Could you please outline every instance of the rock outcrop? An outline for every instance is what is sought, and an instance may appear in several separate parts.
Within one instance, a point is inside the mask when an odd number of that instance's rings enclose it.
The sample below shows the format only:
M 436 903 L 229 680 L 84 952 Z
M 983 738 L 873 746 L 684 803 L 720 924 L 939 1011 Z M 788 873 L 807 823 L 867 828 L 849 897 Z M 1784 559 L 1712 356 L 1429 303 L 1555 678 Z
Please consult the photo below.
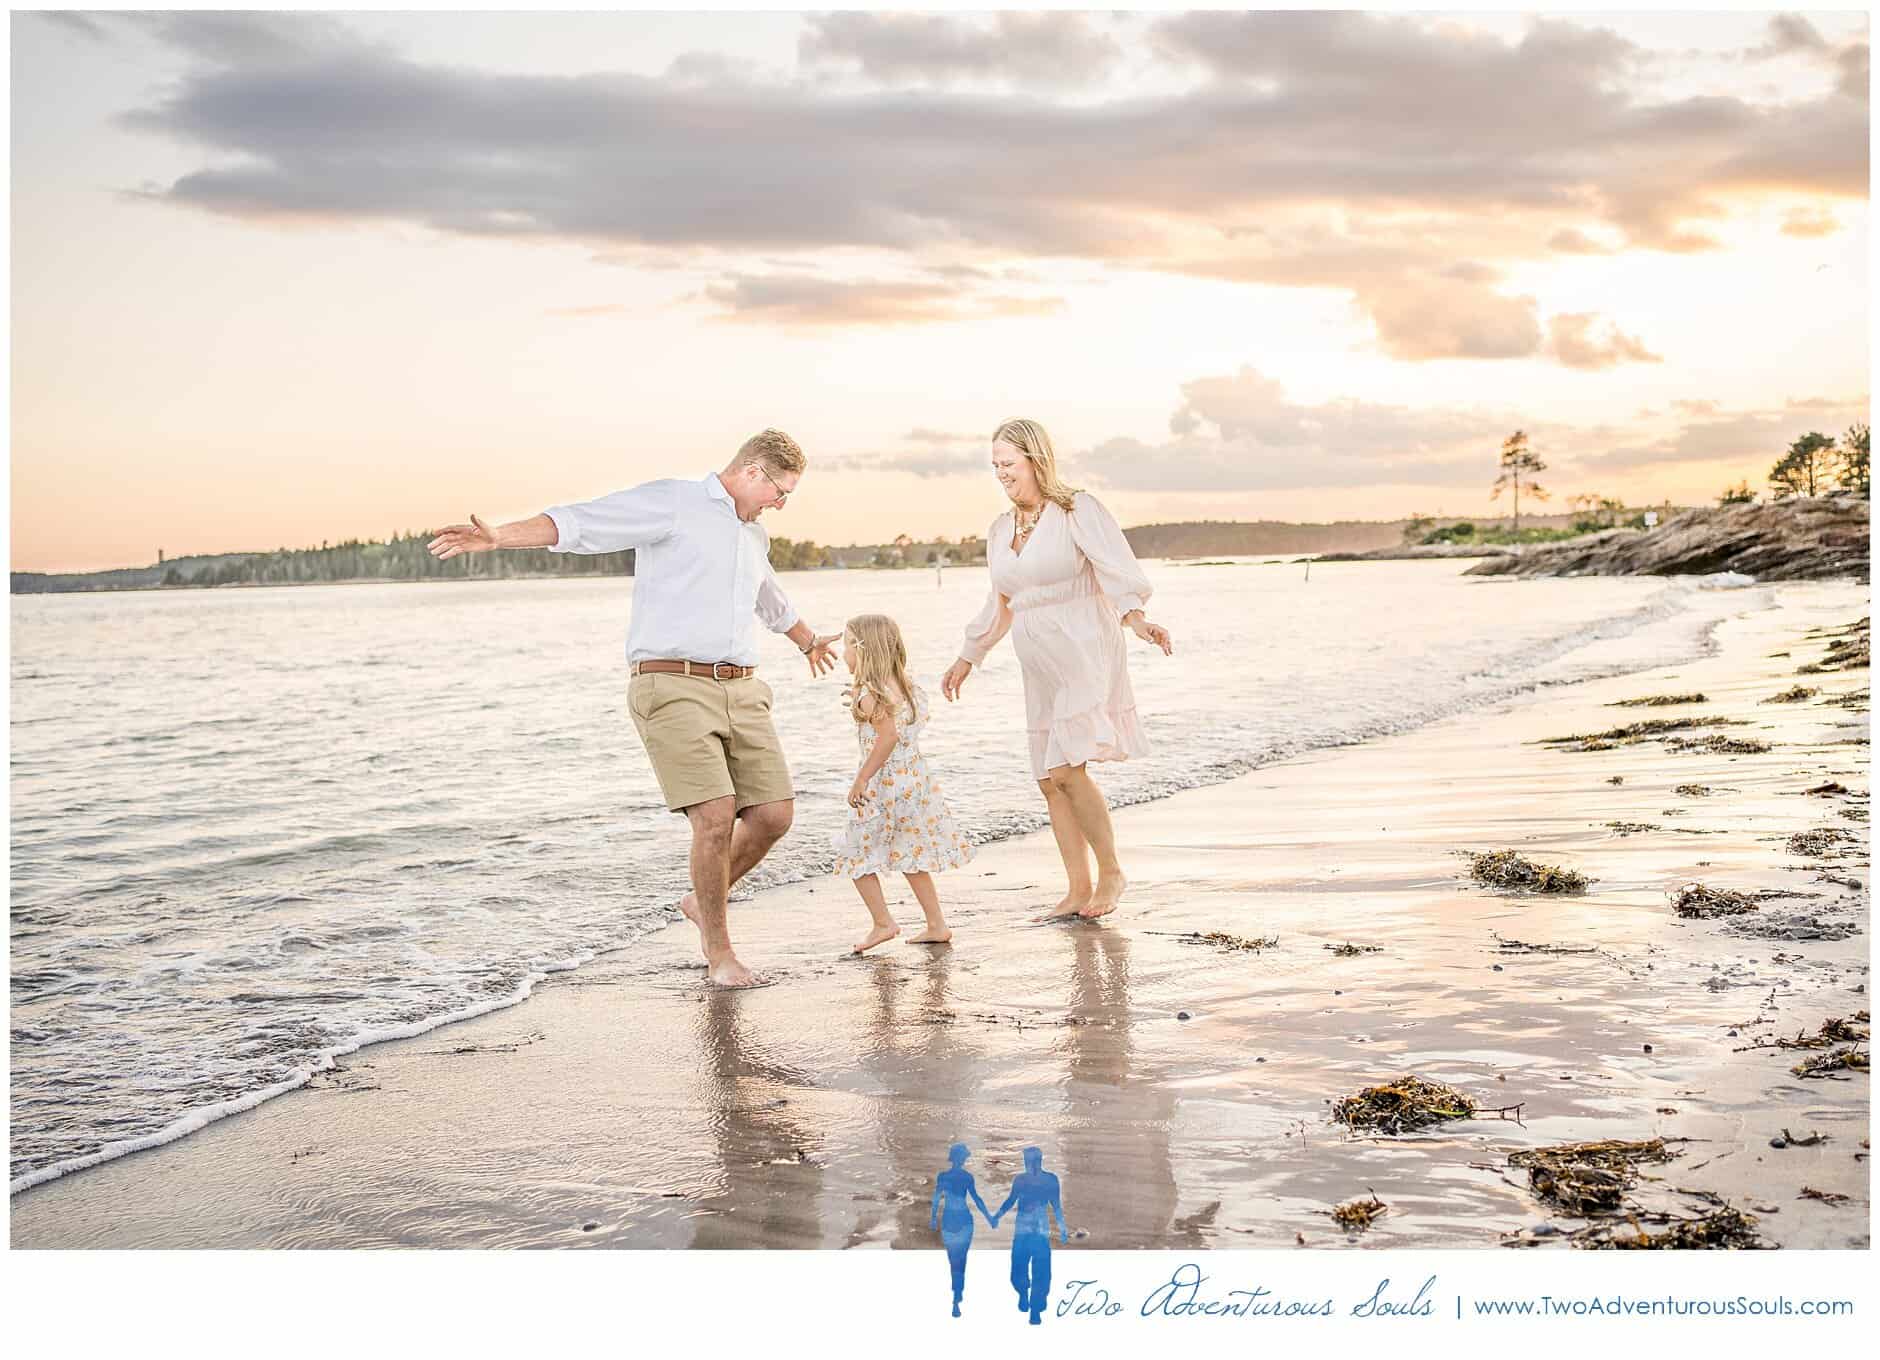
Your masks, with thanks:
M 1686 511 L 1652 530 L 1613 529 L 1557 544 L 1527 546 L 1516 553 L 1486 560 L 1466 570 L 1469 575 L 1564 576 L 1603 575 L 1703 575 L 1734 571 L 1764 581 L 1840 578 L 1869 579 L 1869 500 L 1839 496 L 1791 499 L 1767 504 Z

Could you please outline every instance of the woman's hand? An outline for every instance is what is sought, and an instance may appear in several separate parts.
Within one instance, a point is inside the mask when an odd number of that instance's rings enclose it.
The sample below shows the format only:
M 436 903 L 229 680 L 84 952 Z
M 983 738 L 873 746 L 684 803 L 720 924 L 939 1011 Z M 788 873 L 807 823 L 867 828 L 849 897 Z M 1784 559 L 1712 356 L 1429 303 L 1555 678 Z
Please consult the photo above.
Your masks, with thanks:
M 958 699 L 964 682 L 972 668 L 972 663 L 960 657 L 951 665 L 941 679 L 941 690 L 944 697 L 951 701 Z
M 867 791 L 865 783 L 858 777 L 848 792 L 846 800 L 849 806 L 858 811 L 862 810 L 871 797 Z
M 1172 641 L 1168 630 L 1162 626 L 1150 623 L 1140 611 L 1132 611 L 1125 622 L 1137 637 L 1160 648 L 1165 655 L 1172 655 Z

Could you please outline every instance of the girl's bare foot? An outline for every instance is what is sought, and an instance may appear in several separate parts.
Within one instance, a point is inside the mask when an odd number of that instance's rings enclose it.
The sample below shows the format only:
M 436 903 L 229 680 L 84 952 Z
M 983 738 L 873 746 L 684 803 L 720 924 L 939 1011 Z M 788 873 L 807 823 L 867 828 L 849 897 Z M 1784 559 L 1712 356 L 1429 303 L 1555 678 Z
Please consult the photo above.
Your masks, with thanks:
M 1080 892 L 1074 889 L 1067 893 L 1056 906 L 1047 912 L 1032 918 L 1033 923 L 1045 923 L 1079 915 L 1084 907 L 1092 900 L 1089 889 Z
M 1127 878 L 1120 872 L 1100 878 L 1095 894 L 1087 904 L 1079 910 L 1078 914 L 1085 919 L 1098 919 L 1114 911 L 1127 888 Z
M 924 927 L 918 934 L 908 938 L 907 943 L 914 944 L 940 944 L 949 943 L 952 937 L 951 929 L 944 926 L 936 927 Z
M 854 953 L 861 954 L 898 936 L 900 932 L 898 925 L 891 924 L 884 926 L 875 926 L 853 948 Z

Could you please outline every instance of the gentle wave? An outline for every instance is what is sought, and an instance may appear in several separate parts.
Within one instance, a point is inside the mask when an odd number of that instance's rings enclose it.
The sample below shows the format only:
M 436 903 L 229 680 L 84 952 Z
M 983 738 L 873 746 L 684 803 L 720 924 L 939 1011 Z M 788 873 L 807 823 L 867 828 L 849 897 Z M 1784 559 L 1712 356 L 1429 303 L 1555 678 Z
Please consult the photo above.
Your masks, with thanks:
M 303 1085 L 349 1052 L 520 1003 L 539 981 L 666 925 L 684 870 L 684 825 L 664 810 L 620 709 L 616 678 L 589 649 L 544 650 L 543 638 L 619 638 L 623 585 L 601 582 L 467 586 L 418 594 L 392 587 L 229 598 L 158 596 L 105 604 L 140 614 L 119 674 L 85 671 L 100 650 L 51 596 L 15 600 L 15 655 L 45 656 L 37 671 L 111 686 L 125 701 L 112 715 L 70 711 L 50 684 L 15 703 L 15 920 L 34 928 L 14 935 L 14 1192 L 169 1141 Z M 1719 621 L 1773 603 L 1773 592 L 1734 581 L 1462 582 L 1452 564 L 1323 568 L 1311 582 L 1243 566 L 1160 569 L 1155 610 L 1177 630 L 1180 671 L 1139 656 L 1131 667 L 1159 752 L 1102 774 L 1112 805 L 1145 803 L 1312 751 L 1385 737 L 1551 686 L 1703 656 Z M 963 826 L 982 845 L 1046 827 L 1012 723 L 1019 706 L 1017 669 L 1007 652 L 973 677 L 974 704 L 947 707 L 927 746 Z M 799 789 L 798 826 L 737 895 L 826 873 L 856 748 L 829 685 L 774 686 Z M 807 618 L 879 610 L 902 617 L 918 672 L 939 672 L 975 599 L 930 593 L 925 573 L 834 573 L 785 579 Z M 479 629 L 521 640 L 471 683 L 436 664 L 455 639 Z M 253 749 L 207 753 L 166 738 L 219 726 L 257 727 Z M 228 683 L 204 691 L 171 660 L 207 649 L 226 660 Z M 387 663 L 368 687 L 350 678 L 360 649 Z M 306 641 L 323 630 L 333 661 L 324 669 Z M 278 665 L 298 645 L 306 663 Z

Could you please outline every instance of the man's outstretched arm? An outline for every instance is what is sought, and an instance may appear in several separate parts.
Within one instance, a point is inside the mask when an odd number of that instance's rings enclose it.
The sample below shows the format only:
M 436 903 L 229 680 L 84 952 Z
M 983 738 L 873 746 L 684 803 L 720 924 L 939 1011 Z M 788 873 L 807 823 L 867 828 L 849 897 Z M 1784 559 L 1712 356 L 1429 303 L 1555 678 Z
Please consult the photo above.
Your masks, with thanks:
M 557 545 L 559 532 L 553 519 L 545 513 L 524 520 L 512 522 L 491 528 L 473 514 L 469 524 L 452 525 L 443 530 L 426 545 L 430 553 L 442 561 L 462 554 L 484 552 L 500 549 L 551 547 Z

